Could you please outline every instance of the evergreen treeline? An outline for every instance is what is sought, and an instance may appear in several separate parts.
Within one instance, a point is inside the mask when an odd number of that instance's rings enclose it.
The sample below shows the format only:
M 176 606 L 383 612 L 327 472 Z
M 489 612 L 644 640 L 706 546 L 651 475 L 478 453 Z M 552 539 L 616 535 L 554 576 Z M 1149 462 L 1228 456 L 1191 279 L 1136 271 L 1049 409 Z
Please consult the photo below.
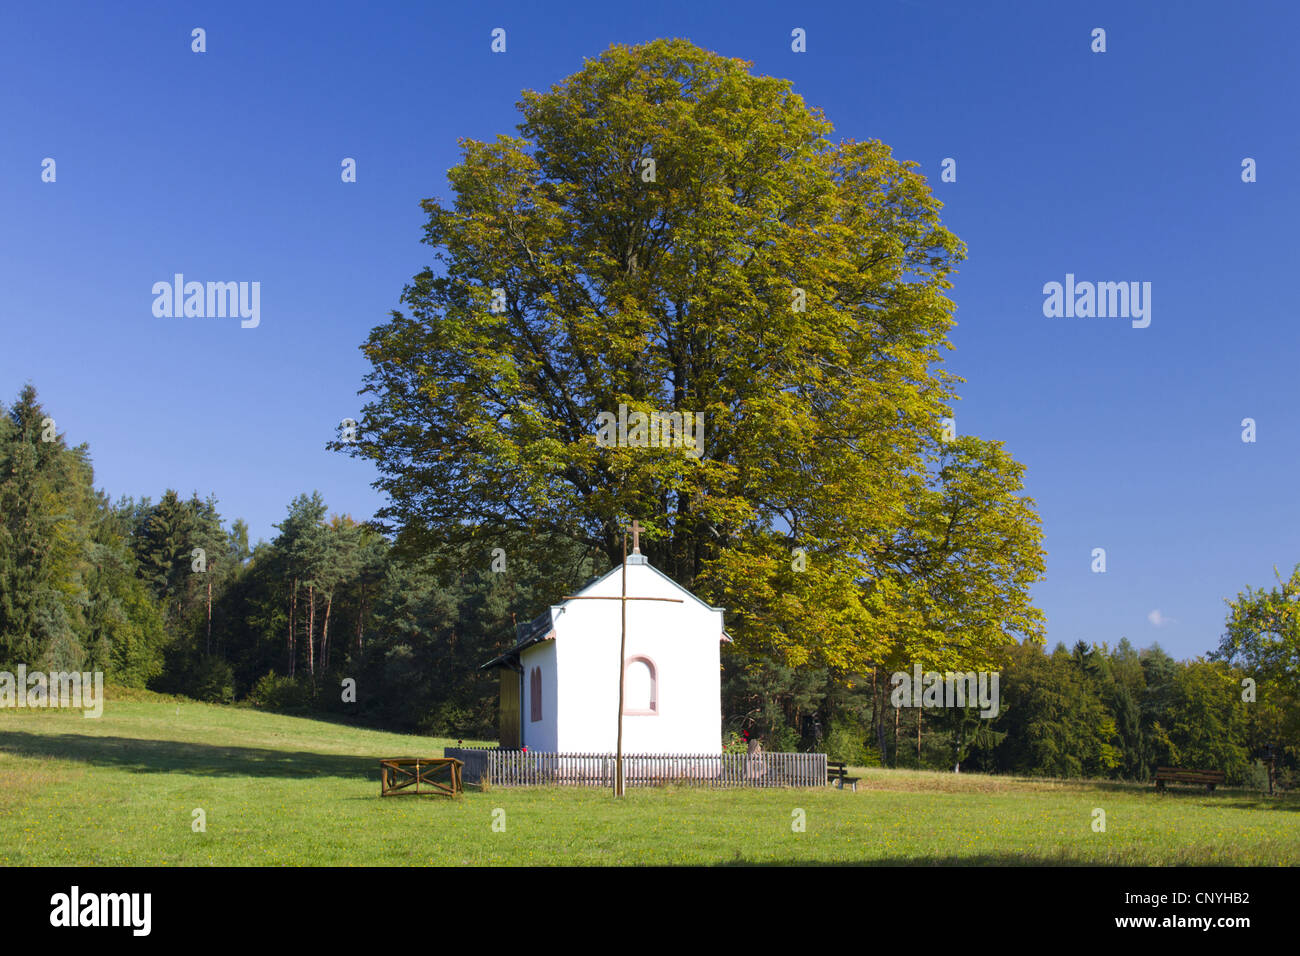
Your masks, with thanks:
M 109 683 L 296 712 L 337 713 L 392 728 L 493 739 L 496 732 L 497 678 L 478 666 L 511 644 L 516 619 L 522 623 L 608 565 L 604 554 L 582 553 L 564 539 L 500 541 L 500 554 L 468 554 L 411 545 L 343 515 L 331 515 L 319 493 L 298 495 L 290 504 L 273 540 L 250 547 L 244 521 L 223 522 L 216 499 L 165 491 L 159 499 L 111 499 L 95 489 L 87 447 L 67 447 L 29 385 L 0 416 L 0 669 L 103 670 Z M 1158 647 L 1137 651 L 1131 644 L 1059 646 L 1051 653 L 1028 641 L 1000 653 L 1000 713 L 982 720 L 975 709 L 893 708 L 888 699 L 888 674 L 845 675 L 729 654 L 724 679 L 725 736 L 760 736 L 769 750 L 817 749 L 857 764 L 1078 777 L 1148 779 L 1159 764 L 1222 769 L 1231 783 L 1262 784 L 1258 755 L 1270 744 L 1278 751 L 1281 783 L 1295 779 L 1300 703 L 1294 664 L 1258 638 L 1257 621 L 1290 614 L 1298 577 L 1280 593 L 1251 592 L 1236 606 L 1221 649 L 1210 660 L 1175 661 Z M 1255 701 L 1243 701 L 1243 680 L 1257 680 Z M 346 679 L 355 681 L 355 701 L 344 701 Z
M 560 541 L 502 542 L 504 571 L 493 571 L 493 555 L 407 553 L 402 544 L 345 515 L 331 515 L 319 493 L 298 495 L 289 505 L 275 539 L 250 547 L 244 521 L 223 522 L 216 499 L 167 491 L 158 500 L 123 498 L 114 502 L 94 488 L 88 449 L 67 447 L 29 385 L 0 417 L 0 669 L 103 670 L 108 682 L 224 702 L 243 700 L 290 712 L 336 712 L 397 729 L 435 731 L 472 738 L 496 735 L 497 676 L 477 668 L 511 644 L 514 619 L 526 620 L 558 593 L 598 571 L 593 557 L 574 553 Z M 355 700 L 344 701 L 343 681 L 355 680 Z
M 761 737 L 772 750 L 816 749 L 855 764 L 1061 777 L 1151 779 L 1158 765 L 1224 770 L 1228 783 L 1268 786 L 1260 756 L 1271 746 L 1277 755 L 1278 782 L 1287 787 L 1297 782 L 1296 744 L 1300 739 L 1300 699 L 1289 684 L 1217 659 L 1174 660 L 1157 645 L 1139 652 L 1125 637 L 1115 648 L 1078 642 L 1071 650 L 1059 643 L 1051 652 L 1029 641 L 1003 650 L 998 661 L 1000 709 L 996 717 L 981 718 L 978 707 L 955 708 L 895 707 L 888 701 L 889 675 L 858 675 L 856 680 L 837 679 L 829 672 L 733 662 L 724 685 L 732 733 Z M 1252 694 L 1242 682 L 1257 681 Z

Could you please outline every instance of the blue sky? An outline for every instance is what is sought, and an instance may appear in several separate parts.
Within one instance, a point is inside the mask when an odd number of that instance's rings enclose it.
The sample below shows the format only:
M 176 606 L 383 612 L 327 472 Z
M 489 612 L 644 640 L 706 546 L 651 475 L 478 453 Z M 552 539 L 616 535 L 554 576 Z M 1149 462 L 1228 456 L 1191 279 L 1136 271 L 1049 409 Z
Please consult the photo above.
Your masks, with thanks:
M 246 518 L 254 537 L 270 538 L 294 494 L 319 488 L 332 510 L 368 518 L 379 504 L 370 465 L 324 450 L 340 419 L 359 412 L 365 336 L 396 307 L 403 284 L 429 261 L 419 200 L 450 193 L 444 173 L 458 161 L 457 138 L 513 133 L 520 90 L 548 88 L 610 45 L 675 36 L 754 63 L 754 72 L 785 77 L 848 138 L 878 138 L 921 167 L 945 205 L 944 221 L 970 248 L 951 295 L 959 308 L 948 367 L 962 377 L 958 431 L 1003 440 L 1022 463 L 1044 524 L 1049 571 L 1034 596 L 1049 618 L 1049 641 L 1158 642 L 1180 658 L 1213 649 L 1225 619 L 1222 600 L 1300 562 L 1295 287 L 1300 150 L 1294 41 L 1300 14 L 1280 3 L 656 3 L 648 4 L 12 4 L 0 26 L 0 400 L 7 403 L 31 380 L 69 441 L 90 443 L 98 484 L 113 494 L 216 493 L 225 519 Z M 154 318 L 151 286 L 181 271 L 193 279 L 261 282 L 261 326 L 242 330 L 237 320 Z M 1043 283 L 1081 280 L 1151 282 L 1151 326 L 1138 330 L 1121 318 L 1045 318 Z M 341 158 L 357 159 L 358 182 L 340 182 Z M 507 29 L 507 53 L 489 51 L 492 28 Z M 207 53 L 190 52 L 192 28 L 207 30 Z M 957 160 L 957 182 L 939 182 L 944 157 Z M 1090 571 L 1094 547 L 1107 549 L 1107 573 Z M 807 53 L 790 51 L 793 28 L 807 30 Z M 1256 159 L 1258 182 L 1241 182 L 1243 158 Z M 1093 28 L 1106 29 L 1107 52 L 1090 51 Z M 56 159 L 57 182 L 41 182 L 43 158 Z M 1244 417 L 1256 419 L 1257 442 L 1241 442 Z

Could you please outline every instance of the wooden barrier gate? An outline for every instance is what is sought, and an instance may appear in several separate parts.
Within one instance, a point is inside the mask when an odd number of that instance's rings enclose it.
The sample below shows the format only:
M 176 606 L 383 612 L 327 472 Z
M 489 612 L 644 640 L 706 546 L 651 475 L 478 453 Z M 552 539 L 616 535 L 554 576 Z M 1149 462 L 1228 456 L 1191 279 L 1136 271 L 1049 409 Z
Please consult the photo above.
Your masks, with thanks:
M 431 793 L 452 796 L 463 793 L 462 774 L 463 762 L 457 758 L 393 758 L 381 759 L 381 797 L 405 792 L 418 793 Z M 426 789 L 421 789 L 423 783 Z

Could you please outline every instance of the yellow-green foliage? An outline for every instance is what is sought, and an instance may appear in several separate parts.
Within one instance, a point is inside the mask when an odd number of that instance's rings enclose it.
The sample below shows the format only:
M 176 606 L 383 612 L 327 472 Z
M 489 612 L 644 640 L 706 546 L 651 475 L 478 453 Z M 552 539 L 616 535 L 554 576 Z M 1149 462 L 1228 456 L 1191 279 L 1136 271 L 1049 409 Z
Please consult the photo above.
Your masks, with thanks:
M 883 142 L 838 141 L 826 116 L 803 102 L 790 81 L 753 74 L 751 65 L 678 39 L 614 47 L 546 91 L 523 93 L 518 135 L 462 141 L 462 161 L 449 172 L 451 199 L 425 201 L 427 241 L 439 265 L 415 275 L 391 321 L 373 330 L 364 350 L 373 367 L 359 444 L 334 447 L 373 460 L 392 504 L 384 513 L 411 532 L 461 542 L 476 526 L 564 532 L 617 560 L 616 526 L 637 514 L 647 527 L 642 543 L 651 561 L 711 603 L 727 607 L 736 651 L 851 670 L 907 664 L 978 667 L 1014 634 L 1040 640 L 1044 621 L 1028 594 L 1044 567 L 1038 517 L 1022 490 L 1023 469 L 998 442 L 942 434 L 959 379 L 942 370 L 955 305 L 945 295 L 965 247 L 939 220 L 940 204 L 914 163 L 897 160 Z M 630 413 L 703 415 L 702 448 L 612 446 L 598 439 L 597 421 L 625 405 Z

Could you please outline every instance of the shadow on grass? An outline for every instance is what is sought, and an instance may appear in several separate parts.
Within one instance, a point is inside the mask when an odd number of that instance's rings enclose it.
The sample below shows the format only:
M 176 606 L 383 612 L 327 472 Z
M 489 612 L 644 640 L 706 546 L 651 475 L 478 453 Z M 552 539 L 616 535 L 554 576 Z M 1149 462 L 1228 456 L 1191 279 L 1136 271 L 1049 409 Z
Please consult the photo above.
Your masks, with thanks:
M 1262 803 L 1273 803 L 1272 809 L 1300 809 L 1300 795 L 1282 794 L 1272 797 L 1263 792 L 1242 787 L 1220 786 L 1214 791 L 1208 791 L 1205 786 L 1177 785 L 1168 785 L 1162 790 L 1156 788 L 1153 782 L 1096 780 L 1091 779 L 1061 781 L 1072 789 L 1117 793 L 1129 796 L 1151 796 L 1163 799 L 1203 799 L 1207 806 L 1250 807 L 1248 803 L 1228 803 L 1227 800 L 1258 800 Z
M 0 730 L 0 751 L 20 756 L 69 760 L 141 773 L 181 773 L 204 776 L 293 777 L 334 777 L 379 780 L 379 757 L 406 756 L 400 753 L 368 756 L 337 755 L 162 740 L 115 737 L 94 737 L 77 734 L 39 734 Z
M 1162 791 L 1154 791 L 1162 799 L 1185 801 L 1201 801 L 1203 806 L 1221 808 L 1275 810 L 1300 810 L 1300 795 L 1286 794 L 1269 795 L 1265 792 L 1240 788 L 1227 788 L 1221 787 L 1209 794 L 1204 788 L 1176 788 L 1168 787 Z
M 798 866 L 803 867 L 829 866 L 836 867 L 980 867 L 984 866 L 1021 867 L 1095 867 L 1108 865 L 1081 861 L 1076 858 L 1061 856 L 1028 856 L 1005 853 L 986 853 L 972 856 L 940 856 L 919 858 L 893 857 L 865 860 L 833 860 L 804 858 L 785 860 L 754 860 L 736 859 L 717 862 L 713 866 L 734 867 Z M 1113 866 L 1132 865 L 1118 863 Z
M 449 746 L 459 739 L 464 747 L 491 747 L 496 745 L 496 741 L 483 741 L 466 737 L 460 739 L 454 734 L 424 734 L 409 730 L 394 729 L 375 720 L 371 720 L 325 711 L 274 710 L 256 706 L 242 701 L 231 706 L 238 711 L 324 723 L 341 728 L 409 737 L 414 740 L 437 741 L 439 746 Z
M 1227 808 L 1268 811 L 1300 811 L 1300 800 L 1291 795 L 1269 796 L 1265 794 L 1253 797 L 1241 802 L 1217 802 L 1213 805 Z

